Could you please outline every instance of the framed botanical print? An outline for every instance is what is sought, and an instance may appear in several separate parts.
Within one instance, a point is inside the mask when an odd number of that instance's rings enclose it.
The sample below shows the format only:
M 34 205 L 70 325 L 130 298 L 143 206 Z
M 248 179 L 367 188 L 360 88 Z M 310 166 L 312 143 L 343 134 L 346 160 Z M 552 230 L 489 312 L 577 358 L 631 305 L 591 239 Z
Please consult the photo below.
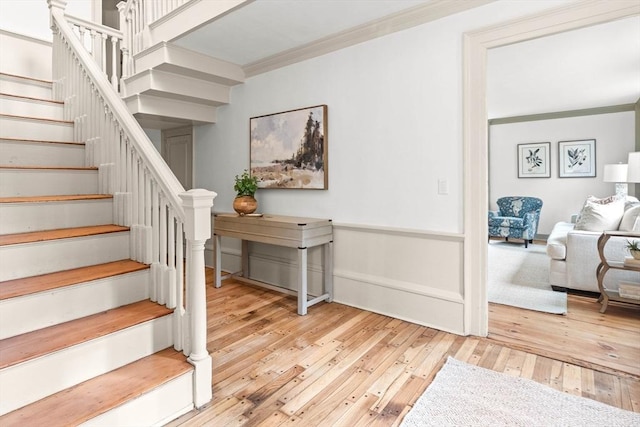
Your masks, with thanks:
M 559 155 L 559 178 L 596 177 L 596 139 L 586 139 L 583 140 L 559 141 L 558 145 Z
M 549 178 L 551 174 L 550 169 L 550 142 L 542 142 L 538 143 L 517 144 L 517 149 L 518 173 L 518 178 Z

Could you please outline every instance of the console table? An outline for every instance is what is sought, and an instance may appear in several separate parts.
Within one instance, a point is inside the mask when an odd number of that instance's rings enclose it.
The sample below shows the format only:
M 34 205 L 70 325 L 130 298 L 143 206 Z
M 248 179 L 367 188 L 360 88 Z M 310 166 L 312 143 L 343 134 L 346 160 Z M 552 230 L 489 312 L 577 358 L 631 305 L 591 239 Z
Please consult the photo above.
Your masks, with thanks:
M 257 216 L 240 216 L 236 214 L 215 214 L 214 219 L 215 261 L 215 287 L 220 288 L 223 276 L 221 272 L 221 236 L 242 239 L 241 262 L 241 271 L 225 275 L 224 278 L 233 276 L 242 279 L 249 279 L 249 259 L 248 242 L 252 241 L 298 249 L 298 279 L 297 283 L 298 315 L 306 315 L 309 307 L 321 301 L 331 302 L 333 298 L 333 242 L 332 223 L 330 219 L 323 219 L 269 215 Z M 324 287 L 323 294 L 308 300 L 307 265 L 307 248 L 323 245 L 323 283 Z
M 596 271 L 598 286 L 601 293 L 599 300 L 602 304 L 600 312 L 605 313 L 609 300 L 635 304 L 640 304 L 640 300 L 621 296 L 617 290 L 609 289 L 605 288 L 603 283 L 606 273 L 611 269 L 627 270 L 640 272 L 640 267 L 626 265 L 624 262 L 608 260 L 604 255 L 604 251 L 607 241 L 612 237 L 640 238 L 640 234 L 636 232 L 606 231 L 599 237 L 597 245 L 599 256 L 601 261 Z

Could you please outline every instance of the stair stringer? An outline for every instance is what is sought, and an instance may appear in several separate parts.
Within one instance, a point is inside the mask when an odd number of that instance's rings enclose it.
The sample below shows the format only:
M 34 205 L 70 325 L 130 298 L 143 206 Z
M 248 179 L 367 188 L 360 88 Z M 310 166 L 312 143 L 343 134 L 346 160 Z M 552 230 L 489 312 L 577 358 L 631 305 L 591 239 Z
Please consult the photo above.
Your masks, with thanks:
M 216 122 L 217 106 L 228 104 L 230 87 L 243 83 L 245 79 L 244 72 L 240 66 L 224 61 L 166 42 L 161 42 L 135 55 L 134 60 L 135 75 L 124 77 L 122 95 L 129 110 L 141 124 L 151 128 L 169 128 L 187 124 L 198 125 Z

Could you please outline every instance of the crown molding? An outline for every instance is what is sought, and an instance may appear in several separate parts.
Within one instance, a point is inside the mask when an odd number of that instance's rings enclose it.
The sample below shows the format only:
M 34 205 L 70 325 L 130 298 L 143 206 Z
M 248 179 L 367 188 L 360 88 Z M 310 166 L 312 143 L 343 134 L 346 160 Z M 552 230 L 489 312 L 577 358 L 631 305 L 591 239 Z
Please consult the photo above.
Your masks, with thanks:
M 262 59 L 242 66 L 246 77 L 250 77 L 338 50 L 373 39 L 410 28 L 448 16 L 490 3 L 496 0 L 469 0 L 465 1 L 449 0 L 436 0 L 388 16 L 323 38 L 318 40 Z
M 534 114 L 490 119 L 488 121 L 489 125 L 497 125 L 533 121 L 558 119 L 603 114 L 607 114 L 634 111 L 635 107 L 634 103 L 608 106 L 583 109 L 554 112 Z

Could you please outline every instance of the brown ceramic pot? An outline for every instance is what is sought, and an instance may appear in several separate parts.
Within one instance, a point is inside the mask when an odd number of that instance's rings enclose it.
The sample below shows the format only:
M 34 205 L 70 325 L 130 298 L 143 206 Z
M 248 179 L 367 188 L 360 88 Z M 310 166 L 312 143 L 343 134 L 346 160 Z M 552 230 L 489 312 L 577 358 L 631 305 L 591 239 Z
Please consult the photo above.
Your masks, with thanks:
M 239 196 L 234 199 L 233 206 L 234 210 L 241 216 L 255 212 L 257 208 L 257 202 L 255 198 L 251 196 Z

